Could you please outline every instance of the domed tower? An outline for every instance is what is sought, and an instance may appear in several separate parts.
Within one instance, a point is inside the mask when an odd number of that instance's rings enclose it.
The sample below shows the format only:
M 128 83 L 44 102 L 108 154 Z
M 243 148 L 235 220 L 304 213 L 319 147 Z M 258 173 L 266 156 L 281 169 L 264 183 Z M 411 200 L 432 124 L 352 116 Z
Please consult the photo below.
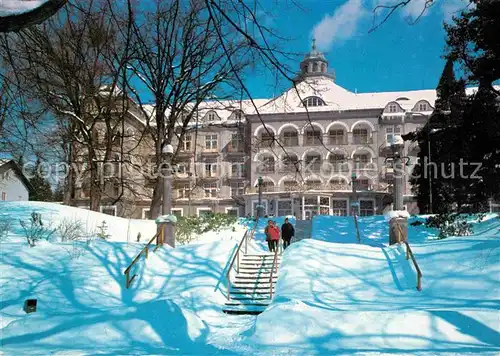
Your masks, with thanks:
M 299 78 L 303 78 L 316 77 L 321 76 L 331 78 L 335 80 L 334 74 L 328 73 L 328 62 L 323 54 L 317 50 L 316 45 L 316 41 L 317 40 L 313 39 L 312 44 L 312 48 L 310 52 L 306 54 L 300 65 L 300 71 Z

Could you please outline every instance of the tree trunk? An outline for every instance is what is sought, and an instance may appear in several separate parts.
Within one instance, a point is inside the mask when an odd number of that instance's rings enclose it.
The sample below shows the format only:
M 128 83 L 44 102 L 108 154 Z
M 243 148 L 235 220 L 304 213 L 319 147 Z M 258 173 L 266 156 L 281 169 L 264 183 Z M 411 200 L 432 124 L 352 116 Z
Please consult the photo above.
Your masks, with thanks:
M 155 219 L 162 214 L 161 209 L 163 190 L 163 179 L 159 176 L 154 186 L 153 193 L 150 210 L 151 218 Z

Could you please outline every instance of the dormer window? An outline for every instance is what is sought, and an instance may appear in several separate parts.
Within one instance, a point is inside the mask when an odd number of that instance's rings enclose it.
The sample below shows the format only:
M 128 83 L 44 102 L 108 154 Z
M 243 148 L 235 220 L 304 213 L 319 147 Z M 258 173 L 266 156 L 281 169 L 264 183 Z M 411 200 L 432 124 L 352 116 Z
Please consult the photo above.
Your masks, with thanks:
M 432 106 L 430 105 L 428 101 L 424 100 L 420 100 L 422 101 L 417 102 L 413 109 L 413 111 L 417 111 L 421 112 L 430 111 L 432 110 Z
M 213 112 L 209 112 L 207 115 L 207 121 L 215 121 L 216 119 L 216 113 L 212 111 Z
M 389 114 L 390 113 L 396 113 L 398 110 L 398 106 L 395 104 L 390 104 L 388 107 Z
M 243 116 L 243 113 L 240 111 L 235 111 L 234 114 L 234 119 L 237 120 L 242 120 Z
M 303 100 L 303 103 L 304 107 L 309 107 L 324 106 L 326 105 L 324 101 L 320 98 L 315 96 L 311 96 Z
M 428 107 L 427 103 L 423 102 L 424 103 L 419 103 L 418 108 L 419 111 L 428 111 Z

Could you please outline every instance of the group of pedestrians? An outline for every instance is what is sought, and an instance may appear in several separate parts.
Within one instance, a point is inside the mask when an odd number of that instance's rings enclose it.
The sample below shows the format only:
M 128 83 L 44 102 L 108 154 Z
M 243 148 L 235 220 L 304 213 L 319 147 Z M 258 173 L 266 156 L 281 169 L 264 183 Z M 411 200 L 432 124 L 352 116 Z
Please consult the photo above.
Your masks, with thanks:
M 273 220 L 268 220 L 268 224 L 265 229 L 266 241 L 267 241 L 270 252 L 275 252 L 277 248 L 278 242 L 280 238 L 280 234 L 283 241 L 283 248 L 286 249 L 290 244 L 291 240 L 294 235 L 295 231 L 293 225 L 289 222 L 288 218 L 285 218 L 285 222 L 281 227 L 281 231 Z

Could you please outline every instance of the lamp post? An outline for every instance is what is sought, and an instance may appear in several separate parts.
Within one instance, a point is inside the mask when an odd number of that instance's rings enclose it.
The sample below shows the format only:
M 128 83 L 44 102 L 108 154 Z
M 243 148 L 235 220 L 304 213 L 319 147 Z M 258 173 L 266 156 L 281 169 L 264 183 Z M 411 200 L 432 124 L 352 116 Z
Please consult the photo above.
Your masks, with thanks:
M 401 136 L 395 136 L 391 144 L 391 148 L 393 152 L 393 172 L 394 180 L 393 203 L 393 210 L 399 211 L 403 210 L 403 187 L 404 171 L 402 157 L 403 150 L 404 146 L 404 142 Z
M 358 208 L 357 189 L 357 176 L 356 172 L 353 171 L 351 175 L 352 189 L 353 196 L 353 200 L 351 204 L 352 214 L 357 216 L 359 212 L 358 213 Z
M 257 213 L 257 217 L 260 218 L 263 216 L 262 212 L 263 208 L 262 203 L 262 192 L 263 178 L 260 176 L 259 175 L 258 182 L 258 204 Z
M 162 149 L 163 156 L 164 160 L 163 183 L 163 190 L 162 213 L 164 215 L 171 215 L 172 205 L 172 174 L 171 159 L 174 152 L 173 148 L 171 144 L 166 144 Z M 173 225 L 170 223 L 166 223 L 164 226 L 164 238 L 166 243 L 171 246 L 175 248 L 175 239 Z

